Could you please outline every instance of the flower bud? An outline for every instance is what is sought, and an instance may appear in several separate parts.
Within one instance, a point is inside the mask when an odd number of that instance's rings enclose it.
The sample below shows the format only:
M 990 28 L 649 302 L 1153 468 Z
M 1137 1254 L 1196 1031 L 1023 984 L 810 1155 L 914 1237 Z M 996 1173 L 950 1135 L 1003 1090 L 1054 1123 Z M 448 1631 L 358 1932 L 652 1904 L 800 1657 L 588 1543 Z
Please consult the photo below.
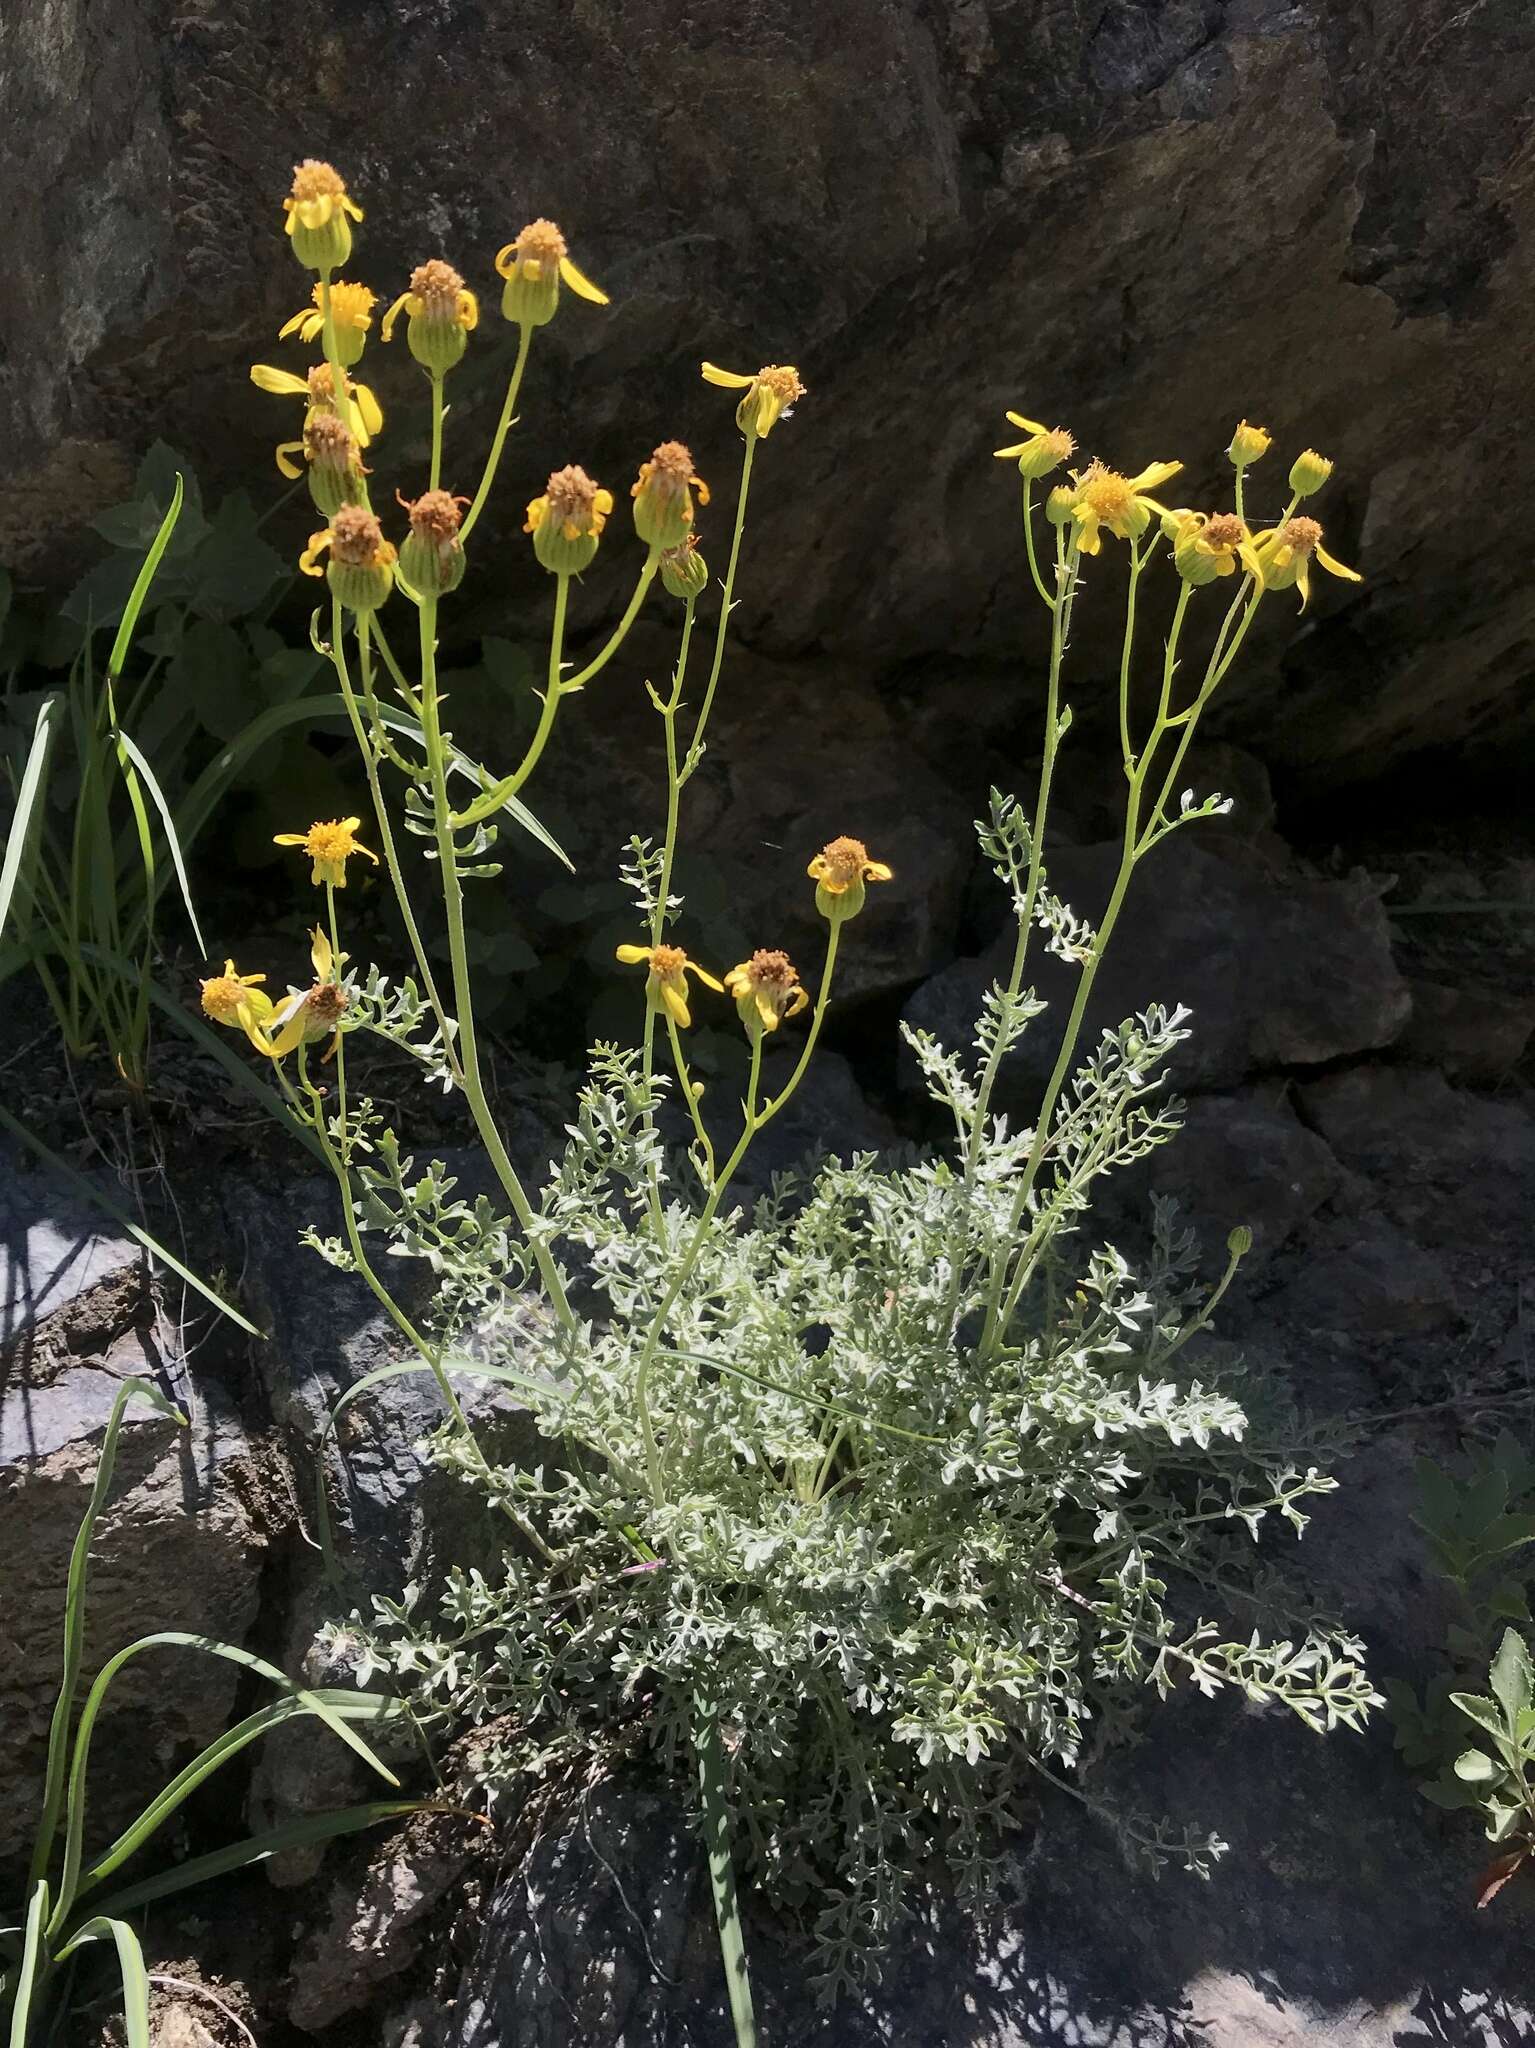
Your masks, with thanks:
M 1227 451 L 1229 460 L 1239 471 L 1261 459 L 1270 449 L 1272 437 L 1266 429 L 1251 425 L 1244 419 L 1238 424 Z
M 1307 497 L 1320 490 L 1330 477 L 1334 468 L 1334 462 L 1307 448 L 1295 461 L 1289 475 L 1290 489 L 1299 497 Z
M 1048 493 L 1044 509 L 1048 523 L 1058 527 L 1066 525 L 1071 518 L 1076 500 L 1076 491 L 1069 485 L 1057 485 Z
M 400 565 L 409 587 L 424 596 L 437 596 L 456 589 L 465 574 L 466 561 L 459 535 L 462 515 L 459 507 L 470 502 L 440 490 L 429 490 L 412 503 L 401 499 L 410 520 L 410 531 L 400 551 Z
M 708 573 L 706 562 L 698 550 L 696 536 L 690 533 L 681 545 L 663 552 L 660 559 L 660 572 L 663 586 L 668 593 L 679 600 L 697 599 L 707 587 Z
M 362 210 L 350 199 L 343 180 L 331 165 L 315 159 L 306 159 L 295 167 L 291 194 L 283 203 L 286 219 L 286 230 L 299 262 L 326 276 L 346 263 L 352 250 L 351 219 L 362 220 Z
M 529 503 L 524 530 L 533 536 L 535 554 L 543 567 L 555 574 L 573 575 L 582 573 L 594 559 L 600 535 L 613 508 L 612 493 L 599 487 L 580 466 L 571 465 L 550 475 L 545 495 Z
M 694 515 L 692 490 L 696 488 L 701 504 L 709 503 L 708 487 L 694 474 L 691 454 L 683 443 L 669 440 L 656 447 L 650 460 L 641 466 L 637 482 L 631 488 L 635 526 L 639 537 L 651 546 L 664 551 L 682 546 L 691 531 Z
M 1239 1259 L 1252 1250 L 1253 1234 L 1249 1226 L 1240 1225 L 1233 1228 L 1228 1236 L 1227 1243 L 1228 1252 L 1233 1259 Z

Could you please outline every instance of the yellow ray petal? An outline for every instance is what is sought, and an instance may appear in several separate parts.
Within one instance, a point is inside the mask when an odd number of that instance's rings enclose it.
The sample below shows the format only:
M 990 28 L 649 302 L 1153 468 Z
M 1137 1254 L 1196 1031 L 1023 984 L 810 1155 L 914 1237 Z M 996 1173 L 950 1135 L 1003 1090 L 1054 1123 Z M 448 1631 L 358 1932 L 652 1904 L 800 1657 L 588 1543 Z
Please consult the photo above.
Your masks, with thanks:
M 561 277 L 567 286 L 579 296 L 595 304 L 608 305 L 610 297 L 588 279 L 567 255 L 560 259 L 559 268 Z
M 753 376 L 731 373 L 705 361 L 700 368 L 704 380 L 714 385 L 728 388 L 745 389 L 755 381 Z
M 251 366 L 250 375 L 251 381 L 261 390 L 280 395 L 309 396 L 309 388 L 306 380 L 278 367 L 261 364 Z

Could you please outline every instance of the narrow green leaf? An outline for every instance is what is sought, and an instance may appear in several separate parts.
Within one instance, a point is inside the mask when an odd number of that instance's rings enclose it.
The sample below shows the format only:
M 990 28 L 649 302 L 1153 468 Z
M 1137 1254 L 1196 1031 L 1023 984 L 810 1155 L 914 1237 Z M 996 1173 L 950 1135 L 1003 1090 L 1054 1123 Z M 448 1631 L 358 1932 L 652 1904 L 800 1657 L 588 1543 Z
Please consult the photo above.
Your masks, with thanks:
M 175 1868 L 129 1887 L 103 1901 L 103 1907 L 119 1912 L 135 1909 L 154 1900 L 180 1892 L 216 1876 L 260 1862 L 289 1849 L 305 1847 L 404 1817 L 421 1809 L 422 1801 L 378 1802 L 332 1811 L 289 1822 L 232 1846 L 188 1861 Z
M 310 1701 L 299 1695 L 288 1695 L 260 1709 L 222 1733 L 179 1772 L 119 1837 L 80 1874 L 77 1896 L 81 1896 L 109 1877 L 156 1832 L 205 1779 L 254 1741 L 287 1722 L 314 1713 Z M 412 1720 L 405 1703 L 396 1697 L 331 1688 L 317 1688 L 313 1694 L 339 1718 L 373 1724 Z
M 119 743 L 141 775 L 162 821 L 184 904 L 200 954 L 206 957 L 207 950 L 192 901 L 190 886 L 171 810 L 146 758 L 127 733 L 119 729 L 118 736 Z
M 184 494 L 182 473 L 177 472 L 171 503 L 135 581 L 108 660 L 107 671 L 109 680 L 122 674 L 141 609 L 181 512 Z
M 28 2048 L 27 2037 L 33 1997 L 40 1975 L 42 1933 L 49 1909 L 49 1893 L 46 1881 L 37 1878 L 33 1883 L 28 1903 L 23 1949 L 19 1967 L 9 2037 L 9 2048 Z
M 46 1161 L 60 1177 L 66 1180 L 82 1197 L 104 1211 L 157 1261 L 170 1269 L 237 1326 L 253 1337 L 265 1337 L 262 1332 L 138 1223 L 117 1203 L 84 1177 L 0 1105 L 0 1125 Z
M 4 929 L 28 842 L 32 814 L 42 794 L 46 764 L 52 741 L 60 698 L 55 694 L 44 699 L 39 708 L 18 789 L 15 809 L 8 831 L 3 860 L 0 864 L 0 933 Z
M 700 1697 L 695 1702 L 696 1714 L 694 1738 L 703 1808 L 705 1842 L 722 1959 L 737 2048 L 756 2048 L 757 2033 L 731 1847 L 731 1816 L 716 1706 Z
M 149 2025 L 149 1984 L 140 1943 L 132 1928 L 123 1919 L 98 1916 L 83 1924 L 59 1953 L 62 1961 L 77 1949 L 92 1942 L 109 1938 L 115 1942 L 124 1998 L 124 2010 L 128 2048 L 151 2048 Z
M 50 1725 L 42 1819 L 36 1836 L 30 1877 L 33 1884 L 45 1876 L 64 1805 L 70 1728 L 83 1654 L 86 1591 L 90 1551 L 97 1521 L 109 1494 L 124 1412 L 130 1400 L 139 1399 L 185 1428 L 187 1419 L 147 1380 L 131 1376 L 122 1382 L 110 1411 L 91 1494 L 71 1554 L 66 1581 L 62 1678 Z M 7 1113 L 0 1109 L 0 1117 L 10 1122 Z

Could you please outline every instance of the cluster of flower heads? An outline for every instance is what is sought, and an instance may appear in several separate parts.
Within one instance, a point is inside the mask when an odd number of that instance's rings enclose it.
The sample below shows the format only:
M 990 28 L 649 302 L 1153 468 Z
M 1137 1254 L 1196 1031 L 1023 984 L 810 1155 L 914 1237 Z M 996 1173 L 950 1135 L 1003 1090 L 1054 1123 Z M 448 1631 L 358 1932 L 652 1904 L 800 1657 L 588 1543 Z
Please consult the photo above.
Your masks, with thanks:
M 398 582 L 413 596 L 435 598 L 456 588 L 464 573 L 461 497 L 434 490 L 406 505 L 411 535 L 397 546 L 388 540 L 370 501 L 363 453 L 382 429 L 382 411 L 371 388 L 353 377 L 372 329 L 377 296 L 368 286 L 336 275 L 352 254 L 352 223 L 364 217 L 334 167 L 310 158 L 298 166 L 284 209 L 287 233 L 299 262 L 318 274 L 310 302 L 284 324 L 279 335 L 323 345 L 326 358 L 303 375 L 265 363 L 252 366 L 251 379 L 263 390 L 305 403 L 300 437 L 277 446 L 277 466 L 288 478 L 304 477 L 327 527 L 312 535 L 299 563 L 306 573 L 327 576 L 335 595 L 348 610 L 367 613 L 384 603 Z M 642 464 L 631 494 L 636 531 L 656 559 L 663 586 L 678 599 L 695 599 L 707 584 L 707 569 L 696 548 L 695 510 L 709 495 L 684 444 L 667 440 Z M 456 268 L 439 257 L 422 262 L 381 320 L 381 339 L 390 343 L 403 316 L 409 353 L 439 383 L 461 361 L 480 316 L 479 299 Z M 563 289 L 596 306 L 609 299 L 574 262 L 559 226 L 542 217 L 526 225 L 495 257 L 504 317 L 521 330 L 523 344 L 557 312 Z M 615 498 L 581 467 L 572 463 L 551 474 L 544 490 L 527 504 L 525 526 L 539 563 L 553 575 L 580 575 L 594 559 Z M 794 367 L 770 364 L 751 374 L 702 365 L 705 381 L 740 391 L 736 422 L 749 439 L 765 438 L 804 392 Z
M 1179 461 L 1155 461 L 1131 476 L 1095 459 L 1049 491 L 1044 507 L 1047 519 L 1065 532 L 1070 544 L 1079 555 L 1099 555 L 1105 536 L 1138 543 L 1156 517 L 1170 544 L 1177 573 L 1190 585 L 1201 585 L 1242 571 L 1263 591 L 1298 588 L 1303 609 L 1309 598 L 1312 562 L 1340 579 L 1363 580 L 1325 549 L 1321 523 L 1296 508 L 1322 488 L 1332 474 L 1333 463 L 1309 448 L 1296 458 L 1289 473 L 1290 502 L 1276 523 L 1253 531 L 1241 510 L 1242 486 L 1248 469 L 1267 455 L 1273 442 L 1267 430 L 1244 421 L 1238 425 L 1227 452 L 1237 477 L 1237 508 L 1215 513 L 1169 505 L 1153 494 L 1183 470 Z M 1050 428 L 1011 411 L 1006 418 L 1028 438 L 995 452 L 999 459 L 1015 461 L 1027 485 L 1043 480 L 1069 461 L 1077 449 L 1073 436 L 1063 427 Z
M 789 956 L 781 950 L 760 948 L 718 980 L 678 946 L 665 942 L 652 945 L 621 944 L 615 956 L 624 965 L 647 965 L 646 995 L 648 1003 L 682 1029 L 691 1025 L 688 974 L 713 991 L 731 995 L 748 1036 L 756 1039 L 806 1008 L 810 999 Z M 844 835 L 829 842 L 809 863 L 807 873 L 817 882 L 816 907 L 835 926 L 857 916 L 864 907 L 867 881 L 893 879 L 889 865 L 871 858 L 863 842 Z

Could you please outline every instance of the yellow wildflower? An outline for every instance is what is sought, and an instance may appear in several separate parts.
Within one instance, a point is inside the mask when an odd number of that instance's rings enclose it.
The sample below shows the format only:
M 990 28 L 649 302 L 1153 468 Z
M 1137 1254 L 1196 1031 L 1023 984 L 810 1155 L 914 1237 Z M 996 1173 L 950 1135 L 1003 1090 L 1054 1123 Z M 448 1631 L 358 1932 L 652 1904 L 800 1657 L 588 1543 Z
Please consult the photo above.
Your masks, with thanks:
M 265 1053 L 270 1049 L 262 1027 L 273 1011 L 272 999 L 258 986 L 266 979 L 265 974 L 239 975 L 232 959 L 226 959 L 223 974 L 201 980 L 201 1006 L 204 1014 L 219 1024 L 244 1031 L 256 1049 Z
M 1322 545 L 1322 526 L 1315 520 L 1303 515 L 1288 519 L 1279 527 L 1264 530 L 1252 538 L 1265 590 L 1276 590 L 1294 586 L 1300 590 L 1302 611 L 1309 600 L 1309 572 L 1312 559 L 1334 576 L 1359 583 L 1363 577 L 1334 558 Z
M 1263 574 L 1246 523 L 1234 514 L 1209 515 L 1182 509 L 1163 520 L 1173 542 L 1174 562 L 1179 574 L 1188 582 L 1199 586 L 1232 574 L 1239 564 L 1260 581 Z
M 330 285 L 332 324 L 338 357 L 344 369 L 352 367 L 363 354 L 376 296 L 371 289 L 359 283 L 337 280 Z M 307 343 L 322 338 L 324 333 L 323 288 L 317 282 L 312 293 L 313 303 L 290 318 L 279 331 L 280 340 L 296 334 Z
M 1294 461 L 1289 476 L 1290 488 L 1299 497 L 1304 498 L 1320 490 L 1330 477 L 1335 463 L 1308 448 Z
M 533 535 L 536 557 L 552 574 L 580 574 L 594 559 L 600 536 L 615 504 L 611 492 L 598 486 L 580 466 L 570 465 L 550 475 L 544 494 L 528 504 L 524 531 Z
M 736 415 L 738 427 L 749 438 L 765 438 L 781 416 L 785 416 L 806 391 L 794 366 L 766 365 L 753 375 L 729 372 L 706 361 L 701 365 L 703 380 L 717 386 L 742 390 L 744 394 L 738 406 Z
M 358 501 L 365 471 L 355 437 L 345 423 L 333 413 L 313 410 L 307 418 L 302 443 L 296 444 L 303 456 L 312 497 L 318 509 L 329 519 L 344 504 Z M 291 459 L 290 444 L 283 444 L 277 451 L 278 468 L 286 477 L 295 478 L 304 472 Z
M 346 956 L 336 956 L 322 927 L 316 926 L 311 933 L 311 957 L 317 979 L 308 991 L 290 990 L 287 1002 L 274 1010 L 268 1028 L 272 1035 L 269 1048 L 273 1056 L 281 1058 L 300 1044 L 311 1044 L 329 1035 L 332 1042 L 324 1058 L 332 1058 L 349 1000 L 347 992 L 340 983 L 337 970 Z
M 741 1019 L 749 1034 L 776 1030 L 782 1018 L 795 1016 L 809 1004 L 809 998 L 789 957 L 780 950 L 759 949 L 746 961 L 735 966 L 724 978 L 724 989 L 735 998 Z
M 689 972 L 714 992 L 723 992 L 723 985 L 689 958 L 682 948 L 664 943 L 651 947 L 623 943 L 616 948 L 616 959 L 624 964 L 648 963 L 649 969 L 646 985 L 647 1002 L 653 1008 L 665 1011 L 677 1025 L 686 1028 L 691 1023 L 686 976 Z
M 1137 539 L 1145 532 L 1153 512 L 1160 514 L 1167 510 L 1147 493 L 1180 471 L 1183 465 L 1177 462 L 1155 462 L 1129 478 L 1094 460 L 1085 471 L 1071 473 L 1075 487 L 1069 512 L 1078 529 L 1078 548 L 1083 555 L 1095 555 L 1101 551 L 1103 530 L 1123 540 Z
M 1227 451 L 1228 458 L 1239 471 L 1261 459 L 1270 449 L 1272 438 L 1267 429 L 1253 425 L 1244 419 L 1238 423 Z
M 391 594 L 397 551 L 384 536 L 376 516 L 361 506 L 347 504 L 340 507 L 325 530 L 311 535 L 298 565 L 304 574 L 318 577 L 322 572 L 318 556 L 328 550 L 331 558 L 326 572 L 330 587 L 340 602 L 355 612 L 375 611 Z
M 275 366 L 260 364 L 251 366 L 250 379 L 259 389 L 275 395 L 304 397 L 308 403 L 305 426 L 319 413 L 335 414 L 334 381 L 329 364 L 317 364 L 303 377 Z M 346 377 L 347 422 L 360 447 L 366 447 L 381 429 L 383 416 L 375 395 L 369 387 Z M 275 454 L 278 466 L 284 475 L 295 477 L 300 473 L 284 459 L 302 451 L 302 441 L 280 443 Z
M 359 817 L 353 816 L 342 820 L 316 822 L 305 834 L 287 833 L 274 835 L 274 844 L 300 847 L 313 863 L 311 880 L 315 886 L 326 884 L 339 888 L 346 887 L 345 863 L 354 854 L 363 854 L 377 865 L 378 857 L 354 837 L 361 821 Z
M 348 261 L 352 244 L 350 220 L 362 221 L 363 212 L 348 195 L 343 179 L 330 164 L 310 158 L 295 166 L 291 195 L 282 202 L 286 216 L 285 228 L 300 263 L 326 275 Z
M 887 881 L 893 878 L 893 870 L 885 863 L 872 860 L 864 843 L 856 838 L 841 836 L 827 843 L 808 865 L 807 873 L 817 881 L 816 906 L 821 915 L 835 921 L 857 916 L 864 906 L 865 883 L 870 880 Z
M 496 255 L 495 269 L 506 282 L 503 297 L 503 314 L 508 320 L 530 328 L 546 324 L 556 312 L 561 281 L 579 296 L 597 305 L 609 304 L 608 296 L 582 273 L 569 256 L 565 238 L 554 222 L 541 218 L 530 223 Z
M 693 459 L 687 447 L 676 440 L 658 444 L 649 460 L 641 465 L 636 483 L 631 487 L 635 526 L 640 538 L 656 549 L 671 549 L 683 545 L 689 536 L 694 518 L 692 491 L 696 489 L 700 504 L 709 504 L 708 486 L 693 471 Z
M 1010 410 L 1006 415 L 1009 422 L 1026 433 L 1029 438 L 1018 444 L 994 451 L 995 459 L 1016 459 L 1020 475 L 1026 479 L 1039 480 L 1073 455 L 1076 446 L 1073 436 L 1063 427 L 1050 429 Z
M 463 357 L 468 333 L 478 325 L 478 302 L 474 293 L 467 288 L 461 275 L 450 265 L 439 259 L 431 259 L 414 270 L 409 289 L 396 300 L 383 318 L 382 339 L 389 343 L 398 314 L 404 309 L 408 315 L 407 341 L 413 357 L 434 375 L 442 375 Z

